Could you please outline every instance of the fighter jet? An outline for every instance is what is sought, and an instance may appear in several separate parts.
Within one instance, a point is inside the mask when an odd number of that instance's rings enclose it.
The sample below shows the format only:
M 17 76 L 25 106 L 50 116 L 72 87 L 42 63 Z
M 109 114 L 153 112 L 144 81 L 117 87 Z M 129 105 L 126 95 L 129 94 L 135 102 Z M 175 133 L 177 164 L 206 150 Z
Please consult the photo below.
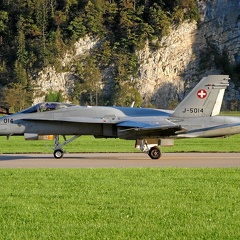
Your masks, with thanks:
M 17 113 L 7 116 L 0 117 L 0 134 L 9 137 L 12 135 L 24 135 L 25 139 L 38 139 L 43 135 L 54 135 L 54 141 L 53 154 L 55 158 L 61 158 L 64 153 L 63 146 L 69 143 L 82 135 L 93 135 L 97 138 L 119 138 L 129 140 L 136 140 L 135 147 L 146 153 L 153 159 L 159 159 L 162 154 L 159 146 L 170 146 L 174 144 L 174 139 L 185 138 L 208 138 L 225 136 L 240 133 L 240 118 L 236 117 L 222 116 L 216 116 L 219 114 L 225 90 L 229 84 L 229 75 L 209 75 L 200 81 L 174 110 L 169 110 L 145 108 L 123 107 L 111 106 L 81 106 L 65 103 L 50 102 L 40 103 Z M 64 135 L 64 143 L 59 143 L 59 135 Z M 71 136 L 68 140 L 66 138 L 67 134 Z

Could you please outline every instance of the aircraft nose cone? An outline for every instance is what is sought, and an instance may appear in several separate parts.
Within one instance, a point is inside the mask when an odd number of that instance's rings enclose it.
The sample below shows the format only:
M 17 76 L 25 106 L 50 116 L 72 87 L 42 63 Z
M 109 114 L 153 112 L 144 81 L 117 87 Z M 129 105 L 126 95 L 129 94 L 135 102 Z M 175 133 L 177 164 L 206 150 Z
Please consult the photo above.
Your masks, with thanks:
M 3 131 L 7 129 L 6 124 L 0 124 L 0 131 Z
M 7 126 L 3 124 L 0 124 L 0 137 L 2 135 L 6 135 L 7 130 Z

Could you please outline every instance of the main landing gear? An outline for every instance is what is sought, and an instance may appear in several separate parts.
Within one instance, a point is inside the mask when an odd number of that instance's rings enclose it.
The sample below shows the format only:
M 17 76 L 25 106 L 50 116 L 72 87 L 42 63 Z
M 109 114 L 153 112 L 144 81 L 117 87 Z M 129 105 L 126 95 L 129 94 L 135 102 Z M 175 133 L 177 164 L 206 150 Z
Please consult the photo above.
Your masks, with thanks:
M 53 154 L 56 159 L 58 159 L 62 158 L 64 154 L 64 150 L 61 148 L 65 145 L 66 145 L 76 139 L 80 137 L 82 135 L 76 135 L 71 138 L 68 140 L 67 141 L 65 136 L 63 136 L 65 141 L 65 142 L 61 144 L 59 141 L 59 135 L 55 135 L 54 138 L 54 148 L 51 148 L 55 151 L 54 152 Z
M 149 157 L 153 159 L 159 159 L 160 158 L 162 154 L 160 149 L 156 146 L 155 146 L 151 148 L 150 149 L 148 153 Z
M 135 147 L 138 148 L 140 148 L 141 151 L 148 154 L 151 159 L 158 159 L 160 158 L 162 154 L 161 151 L 156 143 L 154 144 L 148 144 L 147 140 L 144 139 L 140 140 L 138 143 L 138 140 Z

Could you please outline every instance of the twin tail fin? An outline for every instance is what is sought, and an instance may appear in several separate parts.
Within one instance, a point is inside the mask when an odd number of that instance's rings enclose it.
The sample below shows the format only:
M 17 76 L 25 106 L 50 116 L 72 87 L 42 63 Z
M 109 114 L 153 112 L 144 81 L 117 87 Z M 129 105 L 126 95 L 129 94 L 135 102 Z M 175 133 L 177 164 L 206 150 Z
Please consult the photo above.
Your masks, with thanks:
M 209 75 L 208 77 L 204 77 L 191 91 L 176 108 L 173 114 L 173 117 L 179 117 L 183 118 L 187 117 L 214 116 L 219 114 L 221 107 L 225 90 L 229 84 L 229 75 Z

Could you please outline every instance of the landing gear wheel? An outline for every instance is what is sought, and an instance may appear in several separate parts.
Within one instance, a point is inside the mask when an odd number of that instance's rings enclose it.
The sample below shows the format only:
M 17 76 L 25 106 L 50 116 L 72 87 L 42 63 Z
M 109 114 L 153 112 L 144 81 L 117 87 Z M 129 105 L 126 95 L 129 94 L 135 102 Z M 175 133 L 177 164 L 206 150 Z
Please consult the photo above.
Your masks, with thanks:
M 59 159 L 63 157 L 63 150 L 60 149 L 56 149 L 54 152 L 54 157 L 57 159 Z
M 149 152 L 148 155 L 151 157 L 149 158 L 155 159 L 159 159 L 161 156 L 161 152 L 159 148 L 157 147 L 152 147 Z

